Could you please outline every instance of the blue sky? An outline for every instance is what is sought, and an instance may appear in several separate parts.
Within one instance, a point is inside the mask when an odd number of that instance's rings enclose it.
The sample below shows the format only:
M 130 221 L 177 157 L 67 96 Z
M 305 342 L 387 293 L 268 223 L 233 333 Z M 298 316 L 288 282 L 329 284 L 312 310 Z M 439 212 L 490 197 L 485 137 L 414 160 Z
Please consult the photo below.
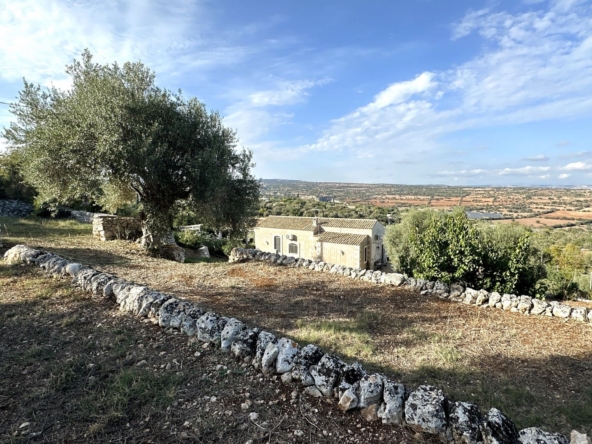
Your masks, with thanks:
M 45 85 L 70 86 L 63 67 L 88 47 L 99 62 L 142 61 L 157 72 L 157 84 L 196 97 L 223 116 L 226 125 L 236 129 L 242 145 L 254 151 L 256 177 L 349 182 L 470 185 L 592 185 L 592 2 L 583 0 L 500 0 L 312 1 L 48 0 L 0 0 L 0 101 L 13 101 L 24 78 Z M 6 106 L 0 104 L 0 127 L 9 124 L 11 117 Z

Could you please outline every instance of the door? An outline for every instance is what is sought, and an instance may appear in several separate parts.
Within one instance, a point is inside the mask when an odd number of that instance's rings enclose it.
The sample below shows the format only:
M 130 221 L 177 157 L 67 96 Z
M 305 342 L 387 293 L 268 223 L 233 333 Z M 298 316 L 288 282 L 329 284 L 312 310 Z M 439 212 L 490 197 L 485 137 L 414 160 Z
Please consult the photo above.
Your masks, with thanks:
M 281 254 L 281 237 L 279 236 L 274 236 L 274 249 L 277 254 Z

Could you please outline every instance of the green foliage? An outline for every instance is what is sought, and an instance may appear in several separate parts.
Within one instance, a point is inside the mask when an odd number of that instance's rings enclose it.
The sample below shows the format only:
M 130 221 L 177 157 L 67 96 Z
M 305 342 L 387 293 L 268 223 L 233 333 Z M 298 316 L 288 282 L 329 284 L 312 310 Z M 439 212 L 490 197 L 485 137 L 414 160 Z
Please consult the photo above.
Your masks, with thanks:
M 530 241 L 530 231 L 523 227 L 470 222 L 461 208 L 451 213 L 436 212 L 432 210 L 412 211 L 405 215 L 401 223 L 388 227 L 385 237 L 385 245 L 394 267 L 414 277 L 432 280 L 440 280 L 447 283 L 463 283 L 470 286 L 504 293 L 517 292 L 524 294 L 534 294 L 537 282 L 543 277 L 544 269 L 537 263 L 538 251 Z
M 203 246 L 207 246 L 210 253 L 223 253 L 223 248 L 227 240 L 225 239 L 218 239 L 217 237 L 210 234 L 192 230 L 176 231 L 175 238 L 178 244 L 184 247 L 195 249 L 197 249 Z
M 321 217 L 347 218 L 358 219 L 364 218 L 371 219 L 376 219 L 385 225 L 389 222 L 386 214 L 391 214 L 391 223 L 399 220 L 399 210 L 395 207 L 381 207 L 370 204 L 351 204 L 335 202 L 322 202 L 312 199 L 304 199 L 296 197 L 290 197 L 286 198 L 274 198 L 260 201 L 259 214 L 260 217 L 266 217 L 271 215 L 312 217 L 317 215 Z
M 0 199 L 10 199 L 19 200 L 25 202 L 32 203 L 35 197 L 36 193 L 35 189 L 24 182 L 24 178 L 21 169 L 20 160 L 17 152 L 10 152 L 8 153 L 0 153 Z
M 200 221 L 215 227 L 225 227 L 234 232 L 245 232 L 253 225 L 259 193 L 259 184 L 251 174 L 252 155 L 249 151 L 236 149 L 237 139 L 233 131 L 224 127 L 218 112 L 207 112 L 204 105 L 194 98 L 189 99 L 156 86 L 153 72 L 140 63 L 101 65 L 93 62 L 90 52 L 86 51 L 66 71 L 72 78 L 72 90 L 62 91 L 53 88 L 46 90 L 25 81 L 17 103 L 10 107 L 16 119 L 4 133 L 11 150 L 22 156 L 23 176 L 39 191 L 41 201 L 56 200 L 60 205 L 83 199 L 102 205 L 113 211 L 137 200 L 139 213 L 143 222 L 147 246 L 159 247 L 160 238 L 171 229 L 177 203 L 181 200 L 199 216 Z

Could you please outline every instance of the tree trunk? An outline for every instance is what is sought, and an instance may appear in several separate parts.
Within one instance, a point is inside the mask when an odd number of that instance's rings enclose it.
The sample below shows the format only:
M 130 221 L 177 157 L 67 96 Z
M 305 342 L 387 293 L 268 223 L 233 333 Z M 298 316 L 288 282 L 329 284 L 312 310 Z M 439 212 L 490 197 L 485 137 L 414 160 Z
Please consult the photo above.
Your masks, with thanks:
M 143 235 L 141 239 L 141 245 L 146 249 L 153 252 L 158 252 L 161 257 L 171 260 L 183 263 L 185 260 L 185 250 L 177 245 L 173 234 L 171 230 L 169 230 L 165 233 L 159 233 L 154 230 L 154 227 L 145 220 L 142 220 L 142 231 Z

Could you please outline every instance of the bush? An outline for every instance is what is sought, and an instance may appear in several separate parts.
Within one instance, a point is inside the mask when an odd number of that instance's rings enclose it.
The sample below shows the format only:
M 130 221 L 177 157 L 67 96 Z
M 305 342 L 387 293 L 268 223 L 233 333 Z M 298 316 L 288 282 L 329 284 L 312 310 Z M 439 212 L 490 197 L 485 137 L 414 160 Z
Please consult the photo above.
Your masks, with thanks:
M 180 231 L 176 233 L 175 238 L 178 244 L 187 248 L 197 249 L 202 246 L 206 246 L 211 254 L 225 255 L 229 256 L 233 248 L 238 247 L 245 247 L 245 243 L 243 239 L 225 238 L 220 239 L 212 234 L 202 232 L 186 230 L 188 231 Z
M 417 278 L 442 281 L 448 283 L 460 283 L 477 288 L 501 292 L 518 292 L 524 294 L 537 294 L 536 284 L 544 275 L 544 269 L 537 261 L 538 251 L 530 241 L 531 232 L 527 228 L 516 225 L 507 226 L 485 222 L 477 223 L 469 221 L 462 209 L 458 209 L 451 213 L 444 213 L 431 210 L 411 211 L 403 219 L 401 223 L 388 227 L 385 239 L 385 245 L 395 269 Z

